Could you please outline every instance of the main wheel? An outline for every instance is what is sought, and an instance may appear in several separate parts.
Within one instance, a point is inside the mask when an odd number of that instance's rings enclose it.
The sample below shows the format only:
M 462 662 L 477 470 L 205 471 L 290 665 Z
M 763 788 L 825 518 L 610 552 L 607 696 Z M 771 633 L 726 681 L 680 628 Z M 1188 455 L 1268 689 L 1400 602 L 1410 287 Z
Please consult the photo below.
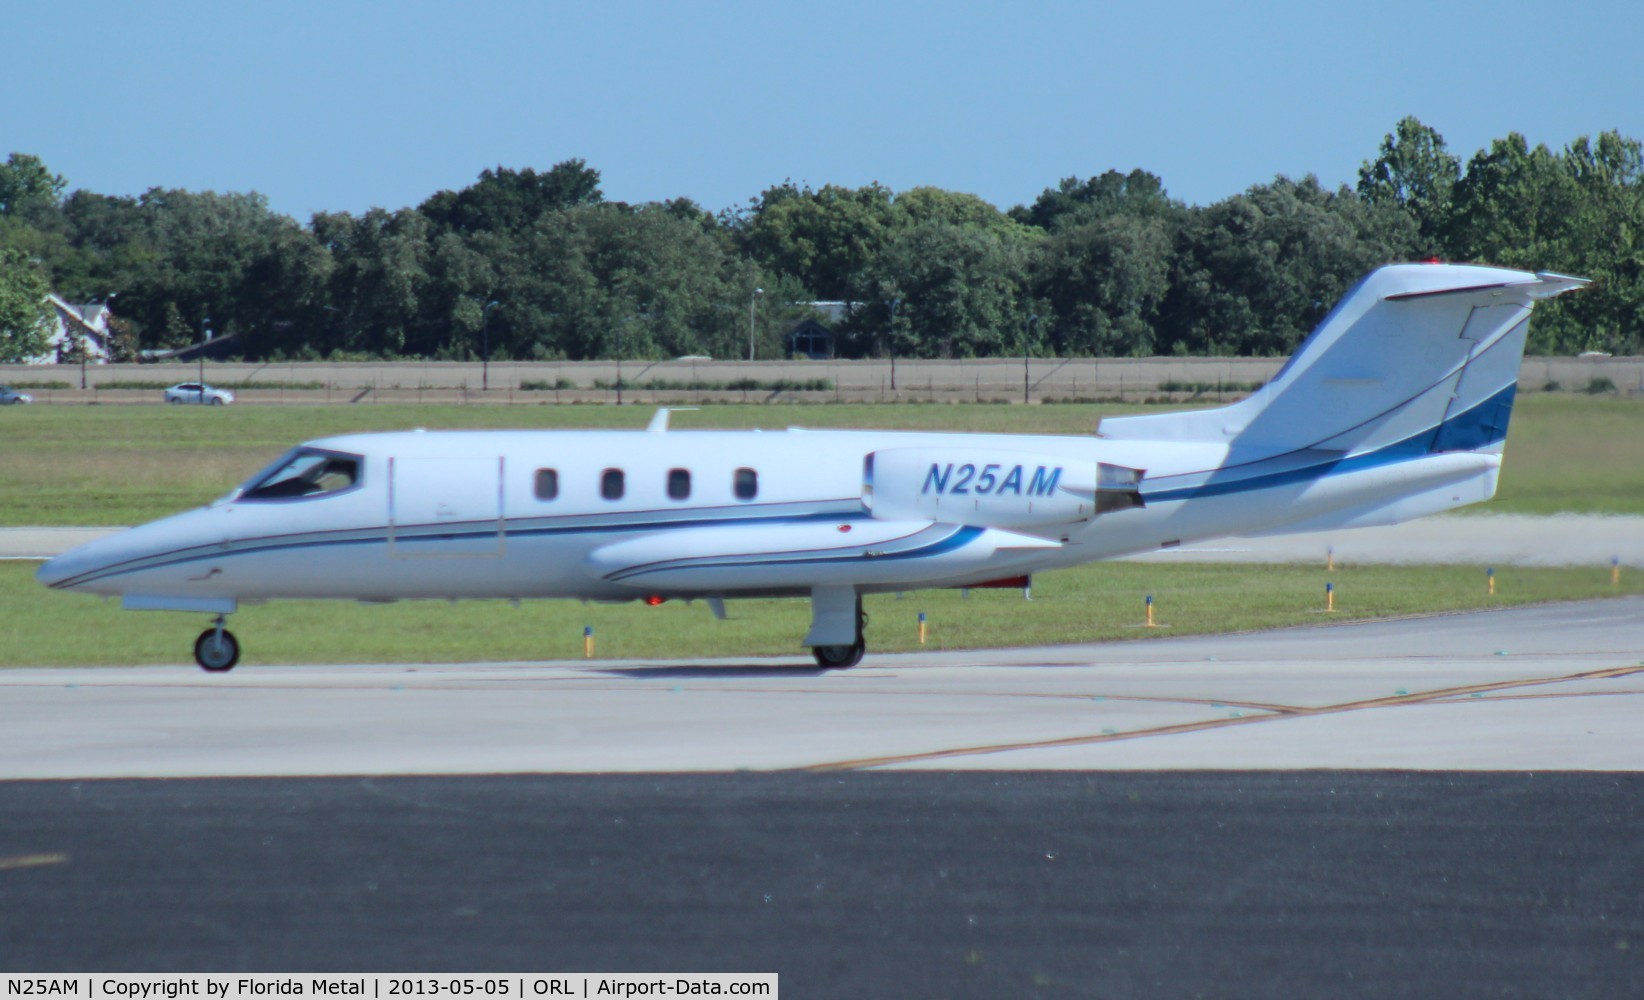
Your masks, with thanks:
M 860 635 L 852 645 L 813 646 L 813 655 L 818 665 L 826 669 L 847 668 L 857 665 L 861 660 L 865 652 L 865 641 Z
M 194 655 L 199 666 L 209 672 L 225 672 L 231 669 L 237 664 L 240 654 L 239 644 L 232 632 L 225 630 L 220 631 L 210 627 L 199 635 L 194 646 Z

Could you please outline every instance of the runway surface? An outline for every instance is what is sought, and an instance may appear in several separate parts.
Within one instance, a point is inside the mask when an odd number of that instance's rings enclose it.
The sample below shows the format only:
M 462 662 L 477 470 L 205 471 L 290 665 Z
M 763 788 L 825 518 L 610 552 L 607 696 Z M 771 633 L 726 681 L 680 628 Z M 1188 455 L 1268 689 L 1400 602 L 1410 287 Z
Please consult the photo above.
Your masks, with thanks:
M 1089 645 L 871 656 L 857 669 L 825 673 L 800 658 L 723 661 L 583 661 L 518 664 L 242 667 L 227 675 L 207 675 L 192 666 L 0 671 L 0 778 L 49 778 L 911 769 L 1096 769 L 1407 768 L 1442 770 L 1644 770 L 1644 597 L 1623 599 L 1225 636 L 1169 638 Z

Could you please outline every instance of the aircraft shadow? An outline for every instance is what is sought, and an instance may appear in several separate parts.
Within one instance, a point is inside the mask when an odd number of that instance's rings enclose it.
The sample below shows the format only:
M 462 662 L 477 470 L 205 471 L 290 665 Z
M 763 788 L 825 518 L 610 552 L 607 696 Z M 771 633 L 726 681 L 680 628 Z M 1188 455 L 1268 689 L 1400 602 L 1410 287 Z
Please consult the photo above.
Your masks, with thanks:
M 814 665 L 721 664 L 717 665 L 670 665 L 604 668 L 599 671 L 611 675 L 639 680 L 676 678 L 685 679 L 712 679 L 762 677 L 818 677 L 830 673 L 830 669 Z

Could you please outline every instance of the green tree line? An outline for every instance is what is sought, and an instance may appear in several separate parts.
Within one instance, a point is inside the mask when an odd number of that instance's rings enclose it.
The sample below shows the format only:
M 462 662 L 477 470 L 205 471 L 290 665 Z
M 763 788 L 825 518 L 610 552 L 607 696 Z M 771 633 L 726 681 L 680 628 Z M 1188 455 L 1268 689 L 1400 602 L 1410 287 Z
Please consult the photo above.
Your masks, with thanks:
M 1160 177 L 1142 170 L 1066 180 L 1005 212 L 975 196 L 941 189 L 774 185 L 741 208 L 713 214 L 687 198 L 635 205 L 605 199 L 598 170 L 573 159 L 542 172 L 497 167 L 460 191 L 440 191 L 414 208 L 316 214 L 306 225 L 270 209 L 264 196 L 154 188 L 135 198 L 73 190 L 36 157 L 16 152 L 0 167 L 0 360 L 29 354 L 48 287 L 72 301 L 114 301 L 136 348 L 170 348 L 229 333 L 246 359 L 388 358 L 535 359 L 746 357 L 751 336 L 760 359 L 785 356 L 784 334 L 820 300 L 851 303 L 835 330 L 841 356 L 962 357 L 1002 355 L 1276 355 L 1290 352 L 1356 278 L 1382 262 L 1436 258 L 1559 271 L 1597 279 L 1595 289 L 1548 303 L 1534 330 L 1533 351 L 1639 353 L 1644 330 L 1644 158 L 1639 141 L 1609 131 L 1554 151 L 1511 133 L 1463 162 L 1432 128 L 1406 117 L 1363 164 L 1356 186 L 1328 190 L 1313 177 L 1278 177 L 1208 206 L 1190 206 L 1169 196 Z

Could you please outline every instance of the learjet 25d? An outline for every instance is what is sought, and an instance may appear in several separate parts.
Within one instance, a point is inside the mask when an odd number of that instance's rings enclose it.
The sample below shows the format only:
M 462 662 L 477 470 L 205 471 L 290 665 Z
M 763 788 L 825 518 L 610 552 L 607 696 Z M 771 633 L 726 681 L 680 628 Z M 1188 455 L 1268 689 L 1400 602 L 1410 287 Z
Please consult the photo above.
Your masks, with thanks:
M 127 609 L 194 611 L 216 616 L 195 643 L 195 659 L 208 671 L 229 670 L 239 658 L 239 643 L 223 622 L 241 603 L 283 598 L 330 598 L 377 602 L 407 599 L 574 598 L 596 601 L 702 599 L 720 616 L 729 598 L 807 596 L 813 621 L 802 641 L 823 667 L 851 667 L 864 656 L 863 594 L 1020 581 L 1037 572 L 1223 536 L 1245 536 L 1393 523 L 1488 499 L 1494 492 L 1533 304 L 1586 284 L 1583 279 L 1473 265 L 1401 264 L 1376 269 L 1347 293 L 1270 382 L 1240 402 L 1212 409 L 1103 418 L 1093 436 L 1065 436 L 793 429 L 778 431 L 670 431 L 664 409 L 647 430 L 398 432 L 345 435 L 303 443 L 216 503 L 82 545 L 43 564 L 37 578 L 51 588 L 120 596 Z

